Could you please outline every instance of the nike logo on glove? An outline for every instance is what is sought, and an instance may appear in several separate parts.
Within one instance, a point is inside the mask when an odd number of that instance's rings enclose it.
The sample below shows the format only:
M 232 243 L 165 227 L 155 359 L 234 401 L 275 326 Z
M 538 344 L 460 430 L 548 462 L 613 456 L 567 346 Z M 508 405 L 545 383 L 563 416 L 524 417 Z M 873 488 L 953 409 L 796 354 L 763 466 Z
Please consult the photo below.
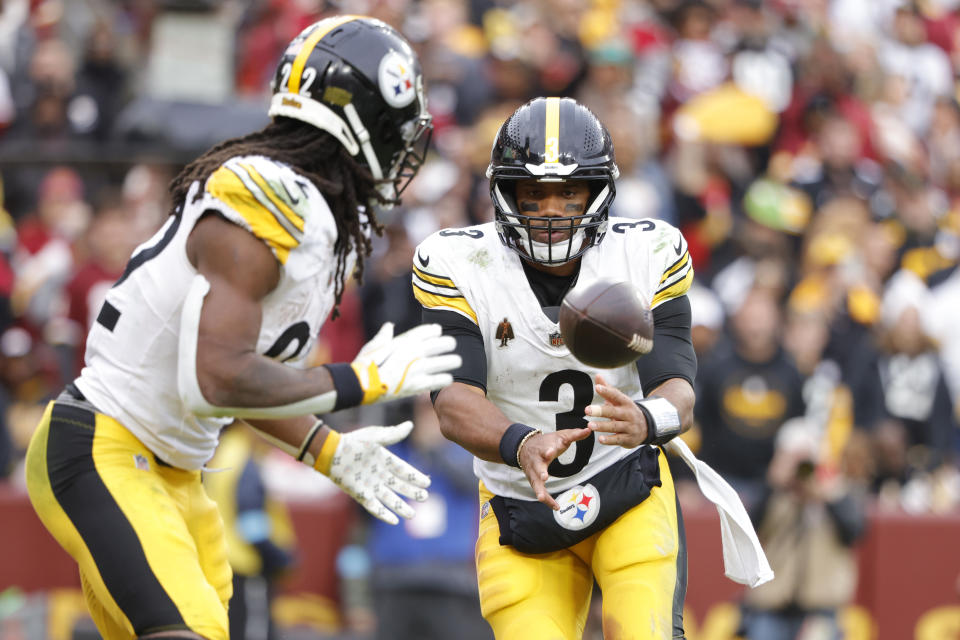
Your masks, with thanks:
M 678 255 L 683 255 L 682 246 L 683 248 L 683 241 L 682 237 L 678 239 L 678 243 L 675 248 L 676 251 Z
M 419 251 L 418 249 L 417 256 L 418 258 L 421 263 L 424 267 L 427 267 L 429 263 L 430 258 L 428 257 L 423 257 Z

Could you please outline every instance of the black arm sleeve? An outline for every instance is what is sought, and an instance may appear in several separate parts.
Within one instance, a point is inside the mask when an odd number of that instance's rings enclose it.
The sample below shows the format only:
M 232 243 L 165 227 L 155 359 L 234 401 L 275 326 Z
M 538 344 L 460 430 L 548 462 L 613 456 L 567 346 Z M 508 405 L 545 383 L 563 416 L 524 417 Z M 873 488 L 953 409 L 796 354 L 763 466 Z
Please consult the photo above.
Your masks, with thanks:
M 462 365 L 452 372 L 454 381 L 481 388 L 486 394 L 487 368 L 487 362 L 482 334 L 479 328 L 468 319 L 453 311 L 434 309 L 424 309 L 422 313 L 422 323 L 437 323 L 441 325 L 444 335 L 451 335 L 456 339 L 457 345 L 455 351 L 462 359 Z M 438 391 L 433 391 L 430 398 L 435 401 Z
M 681 378 L 687 380 L 693 387 L 697 369 L 697 360 L 691 337 L 691 309 L 689 299 L 684 295 L 666 302 L 653 310 L 654 324 L 654 343 L 652 351 L 638 359 L 636 364 L 643 390 L 645 394 L 671 378 Z

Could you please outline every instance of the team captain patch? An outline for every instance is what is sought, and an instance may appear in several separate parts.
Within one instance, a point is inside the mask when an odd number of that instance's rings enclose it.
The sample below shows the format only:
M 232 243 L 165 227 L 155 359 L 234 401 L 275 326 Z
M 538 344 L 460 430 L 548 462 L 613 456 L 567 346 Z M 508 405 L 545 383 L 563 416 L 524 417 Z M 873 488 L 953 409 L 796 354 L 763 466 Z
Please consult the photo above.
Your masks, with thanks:
M 596 488 L 590 484 L 583 486 L 576 486 L 566 491 L 556 498 L 560 509 L 553 512 L 555 520 L 563 527 L 570 530 L 581 530 L 594 522 L 599 512 L 600 498 Z

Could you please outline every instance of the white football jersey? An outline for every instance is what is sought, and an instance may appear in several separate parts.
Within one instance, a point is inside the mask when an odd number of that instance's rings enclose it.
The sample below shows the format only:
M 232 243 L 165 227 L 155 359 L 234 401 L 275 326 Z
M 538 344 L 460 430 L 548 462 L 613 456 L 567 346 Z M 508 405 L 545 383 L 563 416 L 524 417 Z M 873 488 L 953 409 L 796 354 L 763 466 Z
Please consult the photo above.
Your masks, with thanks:
M 476 323 L 482 333 L 487 359 L 487 398 L 500 408 L 511 421 L 526 424 L 546 432 L 586 426 L 584 410 L 587 405 L 604 401 L 594 391 L 594 378 L 599 372 L 610 384 L 636 400 L 644 396 L 635 365 L 603 370 L 581 364 L 562 343 L 558 324 L 547 318 L 529 284 L 518 255 L 502 245 L 493 223 L 461 229 L 442 229 L 417 246 L 412 279 L 415 296 L 425 308 L 454 311 Z M 610 218 L 605 239 L 583 255 L 576 289 L 601 279 L 630 281 L 653 307 L 685 294 L 693 279 L 692 263 L 682 233 L 665 222 L 647 219 Z M 551 465 L 547 488 L 553 495 L 578 485 L 631 452 L 627 449 L 600 443 L 592 436 L 573 445 Z M 523 472 L 515 467 L 474 458 L 475 473 L 494 494 L 521 499 L 536 499 Z
M 163 461 L 184 469 L 200 469 L 213 455 L 220 429 L 230 418 L 199 417 L 189 412 L 179 398 L 177 383 L 178 349 L 181 310 L 188 289 L 197 271 L 188 260 L 186 249 L 187 238 L 202 213 L 213 210 L 254 234 L 269 246 L 282 268 L 278 285 L 262 302 L 261 326 L 256 352 L 291 365 L 301 367 L 334 303 L 336 225 L 326 201 L 311 182 L 288 167 L 261 156 L 234 157 L 210 175 L 198 200 L 193 198 L 202 185 L 195 183 L 179 215 L 171 217 L 151 239 L 136 249 L 121 279 L 108 292 L 102 309 L 88 336 L 84 368 L 75 384 L 98 410 L 120 421 Z M 353 256 L 345 271 L 351 273 Z

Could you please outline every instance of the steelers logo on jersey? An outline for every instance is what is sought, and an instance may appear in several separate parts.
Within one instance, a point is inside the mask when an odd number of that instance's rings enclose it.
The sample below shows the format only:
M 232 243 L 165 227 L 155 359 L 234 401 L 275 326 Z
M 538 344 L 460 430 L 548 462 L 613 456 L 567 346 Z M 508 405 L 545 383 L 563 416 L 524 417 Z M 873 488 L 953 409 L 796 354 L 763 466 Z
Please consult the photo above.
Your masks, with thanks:
M 417 89 L 413 63 L 396 51 L 391 51 L 384 56 L 379 64 L 378 79 L 380 90 L 386 102 L 394 108 L 402 108 L 412 103 L 416 96 Z
M 560 508 L 553 512 L 555 520 L 563 527 L 570 530 L 579 530 L 585 528 L 594 522 L 599 512 L 600 498 L 596 488 L 590 484 L 583 486 L 578 485 L 562 493 L 556 500 Z

